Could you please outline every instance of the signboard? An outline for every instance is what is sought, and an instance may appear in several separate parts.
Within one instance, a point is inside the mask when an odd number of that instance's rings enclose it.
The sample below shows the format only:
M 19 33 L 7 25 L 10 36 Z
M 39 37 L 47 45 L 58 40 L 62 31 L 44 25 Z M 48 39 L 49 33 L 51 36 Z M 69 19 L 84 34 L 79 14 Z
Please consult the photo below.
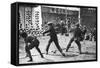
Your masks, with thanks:
M 38 7 L 32 8 L 32 18 L 33 28 L 37 30 L 41 29 L 42 21 L 41 10 L 41 6 L 36 6 Z
M 31 7 L 25 7 L 25 27 L 26 29 L 30 29 L 30 27 L 32 23 L 32 16 L 31 18 L 32 13 L 31 10 L 32 12 Z

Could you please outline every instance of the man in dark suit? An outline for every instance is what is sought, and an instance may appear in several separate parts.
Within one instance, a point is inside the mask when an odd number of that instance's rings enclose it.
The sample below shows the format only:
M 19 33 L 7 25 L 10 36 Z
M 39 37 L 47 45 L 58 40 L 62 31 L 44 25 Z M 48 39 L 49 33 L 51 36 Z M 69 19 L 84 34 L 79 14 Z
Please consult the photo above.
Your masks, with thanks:
M 66 52 L 67 52 L 70 47 L 72 42 L 75 41 L 75 42 L 78 46 L 79 51 L 81 54 L 81 48 L 80 39 L 82 32 L 80 28 L 78 27 L 81 25 L 77 24 L 76 23 L 76 28 L 72 31 L 73 35 L 73 36 L 70 40 L 67 47 Z
M 48 54 L 48 51 L 51 43 L 54 42 L 56 46 L 62 55 L 65 56 L 64 52 L 63 54 L 62 51 L 62 50 L 58 42 L 58 40 L 56 32 L 53 26 L 53 23 L 51 22 L 49 22 L 48 27 L 49 25 L 49 30 L 45 31 L 43 34 L 44 36 L 45 33 L 49 33 L 50 37 L 50 39 L 47 46 L 46 51 L 47 53 L 45 54 Z
M 28 61 L 33 61 L 30 50 L 34 48 L 35 47 L 40 54 L 42 58 L 44 58 L 39 48 L 39 43 L 40 43 L 38 39 L 36 37 L 28 36 L 26 32 L 23 32 L 21 35 L 24 39 L 26 46 L 25 47 L 26 55 L 31 59 Z

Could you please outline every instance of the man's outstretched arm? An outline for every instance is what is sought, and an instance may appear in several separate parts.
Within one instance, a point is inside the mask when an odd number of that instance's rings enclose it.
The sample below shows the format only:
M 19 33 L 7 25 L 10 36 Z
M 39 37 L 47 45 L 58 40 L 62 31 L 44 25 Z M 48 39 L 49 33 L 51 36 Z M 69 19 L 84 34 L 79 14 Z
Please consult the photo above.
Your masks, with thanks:
M 46 30 L 48 31 L 43 32 L 43 35 L 46 33 L 50 32 L 50 30 Z

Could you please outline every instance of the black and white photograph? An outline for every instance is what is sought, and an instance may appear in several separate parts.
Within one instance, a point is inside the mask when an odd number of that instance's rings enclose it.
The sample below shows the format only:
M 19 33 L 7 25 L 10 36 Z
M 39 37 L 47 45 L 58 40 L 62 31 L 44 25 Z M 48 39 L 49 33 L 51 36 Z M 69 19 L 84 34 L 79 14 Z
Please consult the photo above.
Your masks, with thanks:
M 18 26 L 19 36 L 18 51 L 19 57 L 18 55 L 19 63 L 20 64 L 27 64 L 34 63 L 32 64 L 39 63 L 52 63 L 63 62 L 82 61 L 86 61 L 97 60 L 97 8 L 93 7 L 75 6 L 68 6 L 50 5 L 40 5 L 38 4 L 24 5 L 23 4 L 18 6 L 18 23 L 17 21 L 19 28 Z

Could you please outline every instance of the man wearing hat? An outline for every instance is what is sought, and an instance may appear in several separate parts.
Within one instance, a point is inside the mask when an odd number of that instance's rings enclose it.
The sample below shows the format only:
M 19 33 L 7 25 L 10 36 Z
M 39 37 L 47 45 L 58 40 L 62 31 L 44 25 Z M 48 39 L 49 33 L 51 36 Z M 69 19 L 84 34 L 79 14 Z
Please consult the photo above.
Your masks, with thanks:
M 69 42 L 67 46 L 66 52 L 67 52 L 71 45 L 74 40 L 75 42 L 78 46 L 79 51 L 81 54 L 81 47 L 80 40 L 81 34 L 82 32 L 80 28 L 79 29 L 80 25 L 78 24 L 76 24 L 76 28 L 72 31 L 73 35 Z M 71 32 L 71 31 L 70 30 L 70 32 Z
M 50 39 L 47 46 L 46 50 L 46 54 L 48 54 L 48 51 L 51 43 L 54 42 L 56 46 L 62 55 L 65 56 L 64 52 L 63 54 L 62 51 L 62 50 L 58 42 L 58 40 L 56 32 L 53 26 L 53 23 L 52 22 L 48 22 L 49 30 L 45 31 L 43 34 L 44 36 L 45 33 L 49 33 L 50 37 Z

